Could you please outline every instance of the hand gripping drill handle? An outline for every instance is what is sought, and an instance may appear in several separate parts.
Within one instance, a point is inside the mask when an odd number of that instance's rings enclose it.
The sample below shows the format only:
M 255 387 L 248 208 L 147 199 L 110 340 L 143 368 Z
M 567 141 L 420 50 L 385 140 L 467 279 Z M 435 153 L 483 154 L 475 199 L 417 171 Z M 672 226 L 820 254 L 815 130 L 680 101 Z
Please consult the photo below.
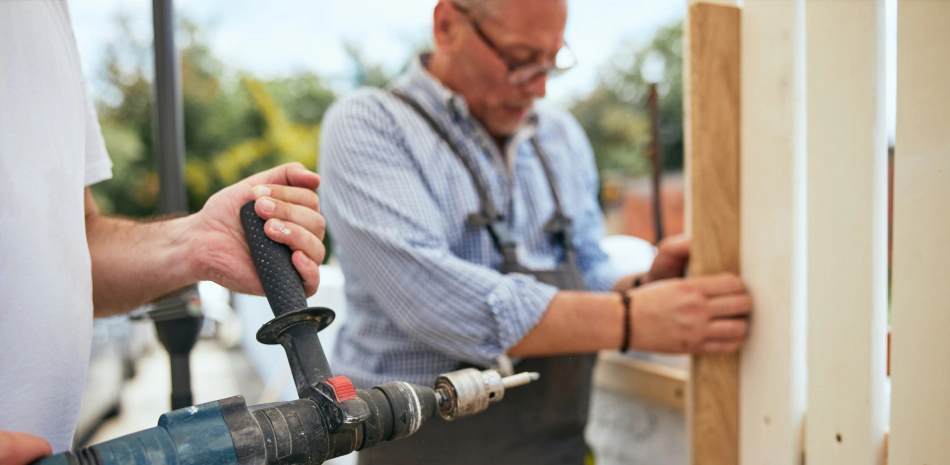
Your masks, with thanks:
M 291 261 L 292 251 L 285 245 L 276 242 L 267 237 L 264 230 L 265 221 L 256 214 L 253 200 L 242 207 L 240 214 L 250 253 L 264 291 L 275 317 L 257 332 L 258 341 L 265 344 L 281 344 L 285 349 L 300 398 L 311 397 L 313 386 L 333 376 L 317 333 L 331 323 L 336 316 L 332 310 L 320 307 L 308 308 L 302 280 Z

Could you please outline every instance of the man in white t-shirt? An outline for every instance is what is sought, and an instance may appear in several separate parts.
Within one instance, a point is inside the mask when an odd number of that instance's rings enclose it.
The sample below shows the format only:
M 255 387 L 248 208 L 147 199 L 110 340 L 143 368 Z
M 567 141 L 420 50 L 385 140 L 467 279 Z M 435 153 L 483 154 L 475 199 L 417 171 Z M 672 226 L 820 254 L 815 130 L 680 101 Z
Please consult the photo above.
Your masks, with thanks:
M 322 242 L 325 226 L 315 193 L 320 177 L 298 164 L 285 165 L 255 175 L 213 195 L 200 212 L 186 217 L 145 223 L 100 215 L 87 186 L 111 177 L 111 165 L 82 75 L 65 0 L 0 0 L 0 464 L 18 464 L 70 448 L 90 354 L 93 318 L 121 313 L 199 280 L 212 280 L 239 292 L 263 293 L 249 256 L 238 214 L 241 205 L 256 198 L 256 212 L 267 220 L 267 235 L 293 249 L 293 263 L 304 279 L 308 296 L 315 292 L 319 282 L 318 266 L 325 252 Z

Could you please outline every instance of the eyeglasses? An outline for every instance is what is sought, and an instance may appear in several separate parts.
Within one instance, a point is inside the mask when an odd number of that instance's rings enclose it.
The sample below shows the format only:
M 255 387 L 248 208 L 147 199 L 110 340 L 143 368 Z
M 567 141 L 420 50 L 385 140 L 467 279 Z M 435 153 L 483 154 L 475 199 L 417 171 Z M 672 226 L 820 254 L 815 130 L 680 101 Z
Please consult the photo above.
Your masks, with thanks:
M 483 31 L 467 9 L 453 3 L 451 5 L 464 16 L 480 39 L 503 61 L 507 68 L 508 72 L 505 79 L 506 83 L 513 86 L 522 86 L 531 82 L 543 75 L 553 78 L 558 77 L 576 65 L 576 60 L 566 41 L 556 55 L 552 67 L 543 64 L 519 63 L 508 58 Z

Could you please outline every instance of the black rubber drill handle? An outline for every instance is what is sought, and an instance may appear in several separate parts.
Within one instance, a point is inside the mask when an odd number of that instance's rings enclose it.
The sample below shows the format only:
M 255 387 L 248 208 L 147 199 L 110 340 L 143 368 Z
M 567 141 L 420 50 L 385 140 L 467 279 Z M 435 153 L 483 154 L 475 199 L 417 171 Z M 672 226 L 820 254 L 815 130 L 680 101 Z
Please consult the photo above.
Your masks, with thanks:
M 291 261 L 292 251 L 288 246 L 278 243 L 267 237 L 264 230 L 265 220 L 259 217 L 254 210 L 255 201 L 250 201 L 241 208 L 240 215 L 252 258 L 265 294 L 275 316 L 278 317 L 289 312 L 307 307 L 305 290 L 302 279 Z

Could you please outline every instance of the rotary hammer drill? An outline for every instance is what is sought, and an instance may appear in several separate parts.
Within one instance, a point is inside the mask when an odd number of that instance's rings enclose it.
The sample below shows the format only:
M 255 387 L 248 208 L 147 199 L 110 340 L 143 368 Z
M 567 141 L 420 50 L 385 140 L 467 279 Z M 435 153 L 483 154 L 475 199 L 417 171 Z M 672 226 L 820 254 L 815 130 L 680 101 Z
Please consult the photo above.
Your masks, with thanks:
M 502 399 L 506 389 L 538 379 L 538 373 L 523 373 L 503 378 L 494 370 L 481 371 L 470 368 L 441 375 L 432 388 L 397 381 L 358 391 L 346 377 L 332 375 L 318 335 L 336 317 L 332 310 L 320 307 L 308 308 L 301 278 L 293 266 L 289 247 L 270 240 L 264 233 L 264 221 L 254 212 L 253 201 L 242 206 L 241 217 L 252 259 L 275 317 L 257 332 L 258 341 L 265 344 L 280 344 L 285 349 L 299 396 L 297 400 L 248 407 L 241 395 L 172 411 L 161 416 L 156 427 L 84 448 L 47 457 L 38 461 L 39 465 L 195 465 L 199 464 L 258 465 L 320 464 L 329 459 L 372 447 L 380 442 L 397 440 L 414 434 L 426 420 L 438 414 L 447 420 L 473 415 Z

